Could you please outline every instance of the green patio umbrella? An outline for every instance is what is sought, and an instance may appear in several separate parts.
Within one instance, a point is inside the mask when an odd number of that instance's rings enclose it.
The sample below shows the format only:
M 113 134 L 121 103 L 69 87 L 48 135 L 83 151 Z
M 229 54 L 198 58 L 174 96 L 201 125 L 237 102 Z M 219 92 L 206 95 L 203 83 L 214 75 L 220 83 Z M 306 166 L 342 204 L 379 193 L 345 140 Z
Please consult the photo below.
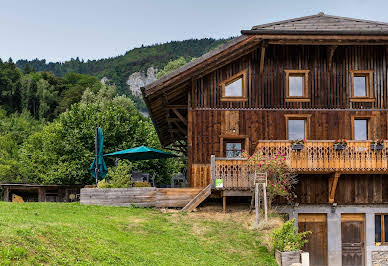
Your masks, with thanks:
M 98 127 L 100 128 L 96 128 L 95 147 L 95 158 L 92 164 L 89 169 L 92 175 L 96 180 L 96 185 L 98 182 L 98 178 L 103 179 L 107 173 L 108 171 L 107 167 L 103 158 L 103 145 L 104 137 L 103 133 L 102 128 Z
M 166 158 L 177 157 L 178 156 L 170 153 L 155 149 L 145 146 L 140 146 L 130 149 L 128 149 L 111 153 L 103 155 L 106 156 L 113 157 L 123 159 L 127 159 L 133 161 L 143 160 L 160 159 Z

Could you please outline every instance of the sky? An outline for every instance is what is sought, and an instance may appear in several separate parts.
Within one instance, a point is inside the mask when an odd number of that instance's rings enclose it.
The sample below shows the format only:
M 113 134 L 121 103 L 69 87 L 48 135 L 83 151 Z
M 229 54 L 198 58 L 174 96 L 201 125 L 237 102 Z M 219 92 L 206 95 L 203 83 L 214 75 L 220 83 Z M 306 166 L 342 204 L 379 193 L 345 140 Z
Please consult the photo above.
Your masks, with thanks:
M 63 61 L 78 57 L 84 60 L 106 58 L 123 54 L 132 48 L 175 40 L 210 37 L 215 38 L 225 38 L 239 35 L 241 29 L 250 29 L 252 26 L 292 18 L 315 14 L 322 12 L 327 14 L 388 22 L 388 1 L 384 0 L 367 1 L 351 0 L 291 0 L 282 1 L 270 0 L 156 0 L 34 0 L 0 0 L 0 58 L 6 60 L 11 56 L 14 60 L 23 59 L 45 59 L 52 62 Z

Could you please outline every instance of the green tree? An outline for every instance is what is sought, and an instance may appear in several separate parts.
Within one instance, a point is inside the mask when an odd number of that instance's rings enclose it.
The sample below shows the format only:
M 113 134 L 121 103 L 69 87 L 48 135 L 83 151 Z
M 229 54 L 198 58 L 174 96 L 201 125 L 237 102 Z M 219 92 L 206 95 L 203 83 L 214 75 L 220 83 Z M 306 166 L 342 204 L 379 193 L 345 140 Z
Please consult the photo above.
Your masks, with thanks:
M 22 152 L 22 163 L 25 167 L 24 172 L 29 173 L 28 178 L 36 183 L 81 184 L 93 183 L 93 179 L 88 170 L 94 155 L 94 134 L 96 126 L 102 126 L 105 135 L 104 148 L 105 153 L 142 145 L 161 148 L 151 121 L 140 114 L 131 100 L 124 96 L 116 96 L 115 87 L 102 87 L 97 93 L 93 93 L 90 89 L 86 90 L 80 103 L 73 104 L 70 110 L 63 113 L 51 123 L 44 127 L 42 131 L 32 134 L 24 144 Z M 157 173 L 157 183 L 167 183 L 172 173 L 180 166 L 178 160 L 164 160 L 134 163 L 133 166 L 140 170 L 146 170 L 152 173 Z M 107 159 L 107 165 L 114 165 L 113 160 Z
M 163 76 L 164 76 L 175 70 L 184 65 L 187 63 L 186 59 L 183 57 L 179 57 L 178 59 L 168 62 L 164 68 L 158 72 L 156 77 L 159 79 L 160 78 Z

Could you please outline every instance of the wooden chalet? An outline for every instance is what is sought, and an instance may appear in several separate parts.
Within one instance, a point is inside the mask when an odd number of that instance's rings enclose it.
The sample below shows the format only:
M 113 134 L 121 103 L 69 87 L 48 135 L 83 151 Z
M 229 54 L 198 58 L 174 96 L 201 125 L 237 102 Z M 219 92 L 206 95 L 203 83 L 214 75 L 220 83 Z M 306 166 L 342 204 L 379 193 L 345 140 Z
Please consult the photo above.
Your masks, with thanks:
M 299 230 L 310 230 L 314 233 L 305 249 L 310 252 L 311 265 L 382 265 L 388 261 L 388 142 L 384 141 L 382 149 L 374 149 L 371 144 L 374 139 L 388 139 L 388 23 L 332 16 L 320 13 L 316 15 L 255 26 L 248 30 L 242 30 L 240 36 L 143 88 L 143 95 L 161 142 L 165 146 L 172 146 L 186 153 L 188 158 L 188 176 L 190 187 L 215 188 L 213 176 L 221 174 L 224 179 L 223 197 L 249 193 L 246 177 L 236 170 L 240 161 L 232 157 L 239 157 L 243 149 L 251 153 L 260 148 L 268 155 L 280 150 L 286 155 L 287 161 L 298 176 L 299 181 L 295 189 L 297 197 L 294 204 L 278 207 L 291 218 L 295 216 Z M 292 150 L 289 142 L 294 139 L 307 139 L 301 152 Z M 336 139 L 348 139 L 348 144 L 345 150 L 336 150 L 333 145 Z

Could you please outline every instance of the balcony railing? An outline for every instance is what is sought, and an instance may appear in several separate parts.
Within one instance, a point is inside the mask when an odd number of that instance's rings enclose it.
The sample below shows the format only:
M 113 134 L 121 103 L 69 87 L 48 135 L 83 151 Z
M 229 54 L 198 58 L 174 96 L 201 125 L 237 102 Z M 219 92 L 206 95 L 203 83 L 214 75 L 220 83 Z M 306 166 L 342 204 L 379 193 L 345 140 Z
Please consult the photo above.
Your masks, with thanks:
M 293 150 L 290 141 L 279 141 L 260 141 L 256 148 L 257 151 L 261 151 L 266 156 L 275 156 L 280 153 L 285 157 L 287 163 L 295 173 L 330 173 L 334 172 L 347 173 L 388 173 L 388 153 L 387 142 L 385 142 L 383 150 L 373 150 L 371 147 L 371 141 L 348 141 L 347 146 L 344 150 L 335 150 L 333 146 L 334 141 L 306 141 L 303 149 L 299 151 Z M 253 187 L 253 182 L 255 170 L 255 166 L 249 165 L 246 159 L 242 158 L 216 158 L 213 154 L 211 157 L 211 183 L 213 188 L 216 188 L 216 179 L 220 179 L 223 181 L 222 190 L 248 190 Z
M 292 149 L 290 141 L 275 140 L 267 141 L 263 140 L 258 142 L 256 149 L 261 151 L 267 156 L 276 156 L 279 152 L 286 157 L 286 161 L 295 172 L 354 172 L 388 172 L 388 153 L 387 142 L 385 142 L 383 150 L 375 150 L 371 148 L 371 141 L 348 141 L 346 148 L 343 150 L 337 150 L 333 148 L 334 141 L 306 141 L 302 150 L 298 151 Z

